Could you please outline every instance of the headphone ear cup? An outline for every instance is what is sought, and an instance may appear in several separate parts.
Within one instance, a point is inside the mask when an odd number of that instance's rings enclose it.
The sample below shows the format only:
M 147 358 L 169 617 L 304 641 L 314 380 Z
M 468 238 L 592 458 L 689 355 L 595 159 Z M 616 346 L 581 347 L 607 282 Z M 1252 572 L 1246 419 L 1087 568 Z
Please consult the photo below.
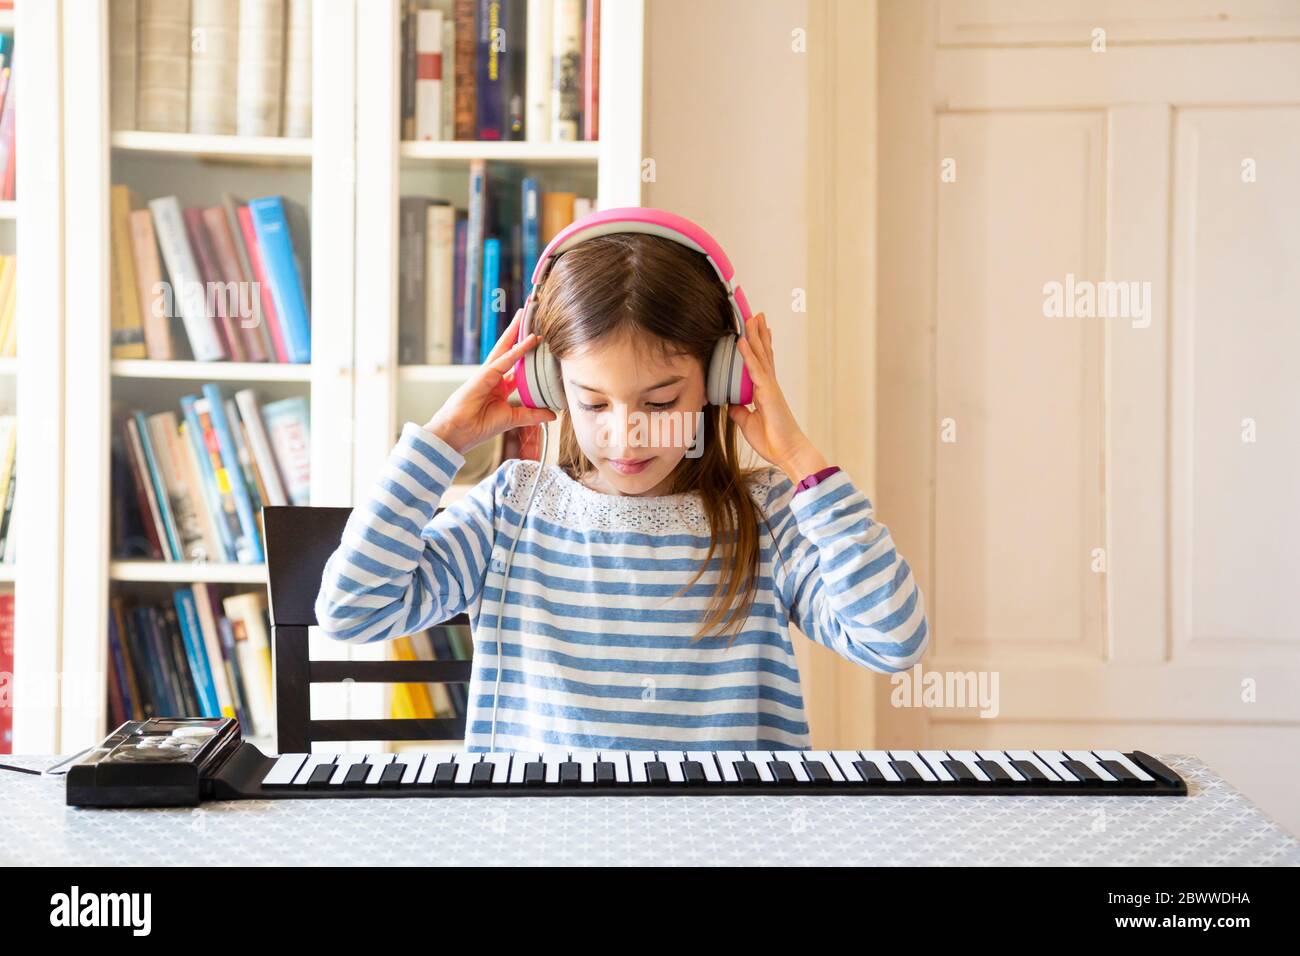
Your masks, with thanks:
M 521 391 L 521 400 L 530 407 L 550 409 L 558 414 L 566 408 L 567 404 L 562 383 L 562 376 L 558 360 L 553 357 L 546 342 L 541 342 L 523 356 L 525 380 L 528 393 L 526 398 Z
M 743 358 L 737 346 L 738 336 L 728 335 L 718 340 L 711 357 L 706 384 L 708 402 L 715 405 L 732 404 L 750 404 L 752 400 L 752 384 Z

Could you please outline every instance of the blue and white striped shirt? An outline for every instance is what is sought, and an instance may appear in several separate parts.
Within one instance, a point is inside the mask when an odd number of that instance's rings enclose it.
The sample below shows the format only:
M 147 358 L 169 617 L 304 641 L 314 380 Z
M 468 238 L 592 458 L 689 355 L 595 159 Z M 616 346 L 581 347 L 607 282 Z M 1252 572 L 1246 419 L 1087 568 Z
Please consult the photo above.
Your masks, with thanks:
M 884 673 L 907 669 L 919 660 L 929 640 L 922 595 L 884 525 L 874 522 L 872 505 L 843 470 L 792 497 L 793 483 L 776 467 L 763 468 L 749 486 L 772 531 L 760 524 L 760 563 L 757 597 L 734 641 L 710 635 L 693 641 L 712 600 L 721 562 L 715 554 L 703 576 L 683 596 L 673 597 L 705 560 L 710 530 L 697 492 L 651 498 L 609 495 L 587 488 L 555 466 L 546 467 L 521 532 L 519 520 L 540 465 L 511 458 L 435 517 L 441 498 L 465 460 L 448 442 L 409 421 L 367 500 L 349 518 L 339 547 L 327 562 L 314 610 L 323 632 L 341 642 L 372 642 L 406 635 L 467 611 L 475 638 L 465 747 L 488 750 L 498 660 L 494 628 L 501 613 L 502 673 L 496 747 L 505 750 L 805 749 L 811 744 L 789 625 L 853 661 Z M 511 564 L 505 611 L 500 613 L 502 570 L 515 535 L 521 535 Z

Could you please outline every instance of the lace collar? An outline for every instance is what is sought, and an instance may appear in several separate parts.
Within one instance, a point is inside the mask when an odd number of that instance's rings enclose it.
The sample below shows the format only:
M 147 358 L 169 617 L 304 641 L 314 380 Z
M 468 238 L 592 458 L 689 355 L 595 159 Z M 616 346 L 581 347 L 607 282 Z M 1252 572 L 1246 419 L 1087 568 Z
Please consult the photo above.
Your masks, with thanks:
M 628 496 L 607 494 L 585 486 L 556 465 L 548 465 L 542 472 L 531 510 L 562 526 L 587 530 L 636 532 L 648 534 L 680 533 L 684 531 L 698 535 L 709 535 L 710 526 L 699 491 L 691 491 L 659 496 Z M 535 460 L 521 459 L 517 464 L 505 498 L 517 513 L 527 504 L 540 465 Z M 751 494 L 756 493 L 760 506 L 772 481 L 772 468 L 758 473 L 750 482 Z

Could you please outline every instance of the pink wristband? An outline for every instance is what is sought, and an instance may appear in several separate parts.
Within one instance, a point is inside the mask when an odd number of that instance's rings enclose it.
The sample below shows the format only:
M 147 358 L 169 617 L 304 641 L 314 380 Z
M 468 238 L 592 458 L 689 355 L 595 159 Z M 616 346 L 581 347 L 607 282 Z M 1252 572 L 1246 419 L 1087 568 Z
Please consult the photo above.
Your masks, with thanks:
M 839 466 L 831 465 L 803 478 L 797 485 L 794 492 L 795 495 L 804 490 L 815 486 L 841 470 Z

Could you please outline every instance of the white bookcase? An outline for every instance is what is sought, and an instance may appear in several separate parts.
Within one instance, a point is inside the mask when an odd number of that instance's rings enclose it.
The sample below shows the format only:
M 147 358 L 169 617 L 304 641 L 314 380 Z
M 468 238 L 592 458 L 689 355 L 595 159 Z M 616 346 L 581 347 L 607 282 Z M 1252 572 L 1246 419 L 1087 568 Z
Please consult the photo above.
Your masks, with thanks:
M 256 388 L 263 399 L 306 394 L 311 408 L 312 505 L 353 505 L 375 478 L 405 420 L 425 421 L 466 374 L 456 366 L 397 366 L 398 199 L 405 192 L 438 194 L 464 205 L 470 159 L 516 163 L 537 175 L 543 190 L 565 188 L 596 198 L 599 207 L 641 204 L 643 1 L 627 0 L 602 4 L 599 142 L 399 142 L 400 3 L 396 0 L 313 0 L 313 136 L 297 139 L 112 131 L 108 111 L 109 16 L 107 0 L 62 0 L 63 179 L 61 201 L 66 212 L 62 247 L 65 335 L 51 350 L 64 373 L 62 393 L 52 397 L 63 436 L 62 458 L 53 458 L 44 474 L 63 492 L 61 534 L 50 547 L 63 560 L 48 645 L 59 649 L 57 669 L 91 675 L 91 680 L 64 684 L 54 735 L 24 737 L 25 749 L 74 751 L 99 739 L 105 731 L 108 602 L 111 588 L 147 588 L 194 581 L 264 584 L 264 567 L 110 560 L 110 404 L 156 411 L 176 407 L 178 398 L 207 381 Z M 310 366 L 111 359 L 110 341 L 109 184 L 131 184 L 145 199 L 176 193 L 184 203 L 216 202 L 224 190 L 247 196 L 280 192 L 310 204 L 312 349 Z M 313 687 L 314 717 L 379 717 L 388 704 L 384 685 Z M 313 658 L 373 658 L 387 653 L 386 646 L 355 648 L 312 636 Z
M 16 201 L 1 204 L 3 252 L 17 254 L 17 356 L 0 367 L 0 392 L 6 412 L 17 409 L 18 467 L 14 510 L 15 564 L 5 567 L 0 587 L 15 589 L 14 752 L 51 752 L 57 748 L 61 661 L 60 635 L 63 531 L 62 490 L 64 442 L 64 262 L 61 249 L 65 230 L 60 157 L 62 132 L 59 108 L 41 108 L 41 97 L 51 90 L 56 104 L 61 86 L 60 5 L 21 0 L 0 17 L 0 32 L 13 32 L 19 79 L 16 88 Z

